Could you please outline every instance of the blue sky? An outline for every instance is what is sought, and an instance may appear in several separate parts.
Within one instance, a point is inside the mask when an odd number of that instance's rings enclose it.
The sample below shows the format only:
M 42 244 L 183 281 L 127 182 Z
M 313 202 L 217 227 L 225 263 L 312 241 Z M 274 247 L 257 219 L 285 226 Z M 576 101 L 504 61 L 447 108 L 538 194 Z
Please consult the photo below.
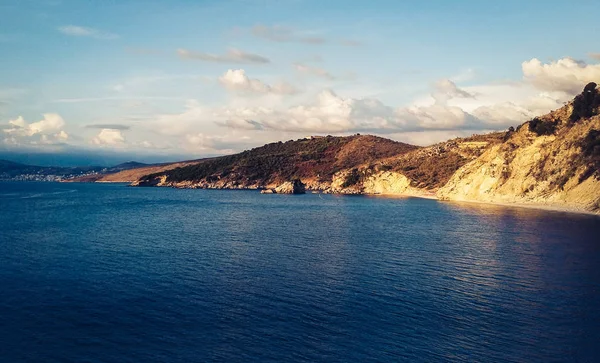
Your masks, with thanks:
M 597 20 L 600 6 L 597 0 L 561 1 L 379 1 L 245 0 L 229 1 L 53 0 L 0 1 L 0 149 L 10 152 L 84 150 L 171 159 L 175 156 L 196 156 L 230 153 L 268 142 L 321 134 L 374 133 L 405 142 L 427 144 L 451 137 L 505 128 L 561 105 L 590 81 L 600 81 L 600 24 Z

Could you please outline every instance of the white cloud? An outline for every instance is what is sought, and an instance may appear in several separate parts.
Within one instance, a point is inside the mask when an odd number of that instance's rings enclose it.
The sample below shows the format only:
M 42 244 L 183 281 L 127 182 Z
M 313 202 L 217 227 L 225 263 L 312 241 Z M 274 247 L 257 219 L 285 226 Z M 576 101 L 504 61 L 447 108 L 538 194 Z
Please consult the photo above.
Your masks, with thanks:
M 69 136 L 63 129 L 65 122 L 60 115 L 52 113 L 43 114 L 43 119 L 39 121 L 31 123 L 26 122 L 24 118 L 20 116 L 8 122 L 9 127 L 2 130 L 8 137 L 4 139 L 4 143 L 13 145 L 24 144 L 40 145 L 38 144 L 50 145 L 64 143 L 69 139 Z
M 271 63 L 269 59 L 263 56 L 257 54 L 249 53 L 234 48 L 230 48 L 227 53 L 219 55 L 220 54 L 214 54 L 192 51 L 185 49 L 178 49 L 177 53 L 181 59 L 196 60 L 219 63 L 236 63 L 259 64 Z
M 92 28 L 73 25 L 68 25 L 57 28 L 60 32 L 66 35 L 78 37 L 88 37 L 96 39 L 101 39 L 106 40 L 119 38 L 119 35 L 113 33 L 107 32 Z
M 600 64 L 591 65 L 571 58 L 564 58 L 545 64 L 536 58 L 522 63 L 522 69 L 525 81 L 530 83 L 542 91 L 558 91 L 573 95 L 580 93 L 585 85 L 590 82 L 600 80 Z
M 589 55 L 592 59 L 599 60 L 600 60 L 600 53 L 589 53 Z
M 534 116 L 532 112 L 523 107 L 511 102 L 504 103 L 488 106 L 483 106 L 479 107 L 473 111 L 473 115 L 490 123 L 501 125 L 513 125 L 517 122 L 521 122 L 531 118 Z
M 120 130 L 112 129 L 102 129 L 97 136 L 92 139 L 91 143 L 95 145 L 120 145 L 125 142 L 125 138 Z
M 46 135 L 61 131 L 61 129 L 65 126 L 65 122 L 59 114 L 49 113 L 44 115 L 43 119 L 37 122 L 32 123 L 28 123 L 20 116 L 16 119 L 8 121 L 11 127 L 3 130 L 5 133 L 17 136 L 31 136 L 39 134 Z
M 333 133 L 362 131 L 387 133 L 392 132 L 418 130 L 448 130 L 460 128 L 480 128 L 481 121 L 457 107 L 438 104 L 428 106 L 401 108 L 395 109 L 375 99 L 357 99 L 340 97 L 331 90 L 325 90 L 319 94 L 314 104 L 294 106 L 284 110 L 278 110 L 271 108 L 250 108 L 230 109 L 218 116 L 225 121 L 217 122 L 221 125 L 233 128 L 275 130 L 280 131 Z
M 272 85 L 267 84 L 257 79 L 251 79 L 248 77 L 243 69 L 234 70 L 230 69 L 219 78 L 220 83 L 228 90 L 263 94 L 269 93 L 280 94 L 292 94 L 297 93 L 297 90 L 290 84 L 284 82 Z
M 63 130 L 61 130 L 61 131 L 54 135 L 57 140 L 66 141 L 69 139 L 69 135 Z

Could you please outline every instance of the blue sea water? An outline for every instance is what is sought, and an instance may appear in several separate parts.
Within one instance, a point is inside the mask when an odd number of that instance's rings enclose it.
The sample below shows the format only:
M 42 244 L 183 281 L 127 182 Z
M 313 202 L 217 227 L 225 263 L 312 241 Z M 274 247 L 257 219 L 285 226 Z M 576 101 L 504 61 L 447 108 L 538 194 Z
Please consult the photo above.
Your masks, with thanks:
M 326 195 L 262 195 L 253 191 L 178 190 L 162 188 L 133 188 L 114 184 L 0 183 L 0 362 L 374 362 L 419 361 L 510 362 L 600 362 L 600 217 L 485 205 L 448 203 L 410 198 L 350 197 Z

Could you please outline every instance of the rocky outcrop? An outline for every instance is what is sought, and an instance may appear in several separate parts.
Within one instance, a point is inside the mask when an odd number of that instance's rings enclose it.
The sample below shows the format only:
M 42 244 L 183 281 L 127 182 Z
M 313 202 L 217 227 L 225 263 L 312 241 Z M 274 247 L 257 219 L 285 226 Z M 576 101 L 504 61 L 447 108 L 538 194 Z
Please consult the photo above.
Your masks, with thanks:
M 289 181 L 282 184 L 276 187 L 273 191 L 278 194 L 305 194 L 306 190 L 306 188 L 304 184 L 301 180 L 297 179 L 296 179 Z
M 152 187 L 159 186 L 171 186 L 167 182 L 167 176 L 165 175 L 161 175 L 151 179 L 141 180 L 136 180 L 129 185 L 134 186 Z
M 369 194 L 407 194 L 414 191 L 411 187 L 411 181 L 405 176 L 399 173 L 390 171 L 386 171 L 384 172 L 379 172 L 367 178 L 363 183 L 363 192 Z

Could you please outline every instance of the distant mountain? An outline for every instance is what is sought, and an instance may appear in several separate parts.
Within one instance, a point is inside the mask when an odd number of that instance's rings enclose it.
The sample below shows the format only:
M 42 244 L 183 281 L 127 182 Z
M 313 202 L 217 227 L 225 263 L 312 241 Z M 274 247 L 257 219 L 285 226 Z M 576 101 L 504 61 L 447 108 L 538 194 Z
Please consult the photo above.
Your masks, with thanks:
M 118 172 L 123 170 L 127 170 L 137 168 L 145 167 L 151 165 L 134 161 L 130 161 L 128 162 L 122 163 L 112 167 L 108 168 L 107 167 L 107 172 Z
M 37 166 L 18 163 L 6 160 L 0 160 L 0 180 L 47 181 L 59 181 L 72 178 L 101 175 L 108 173 L 112 173 L 128 169 L 135 168 L 147 165 L 136 162 L 128 162 L 109 168 L 97 166 L 69 167 Z

